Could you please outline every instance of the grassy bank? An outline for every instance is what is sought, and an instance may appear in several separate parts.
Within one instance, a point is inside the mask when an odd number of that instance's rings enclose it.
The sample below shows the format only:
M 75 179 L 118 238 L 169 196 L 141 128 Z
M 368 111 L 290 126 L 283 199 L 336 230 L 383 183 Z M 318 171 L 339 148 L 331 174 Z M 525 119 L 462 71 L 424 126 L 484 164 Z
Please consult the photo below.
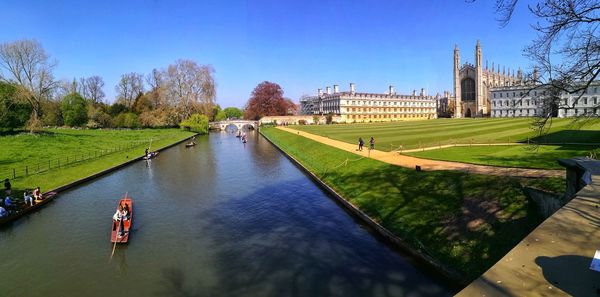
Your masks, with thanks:
M 26 133 L 0 137 L 0 179 L 10 178 L 13 188 L 18 191 L 39 186 L 44 190 L 61 186 L 111 167 L 121 164 L 133 158 L 143 155 L 144 149 L 151 145 L 152 150 L 158 149 L 192 136 L 194 133 L 182 131 L 178 129 L 111 130 L 85 130 L 63 129 L 49 129 L 34 135 Z M 13 167 L 18 177 L 13 180 Z M 14 194 L 20 199 L 20 194 Z M 25 174 L 26 167 L 29 174 Z
M 405 154 L 422 158 L 438 160 L 454 161 L 486 165 L 518 167 L 540 168 L 545 169 L 565 169 L 556 162 L 559 158 L 582 156 L 588 156 L 591 150 L 595 150 L 595 146 L 574 146 L 566 145 L 562 146 L 554 145 L 545 145 L 541 146 L 488 146 L 456 147 L 439 149 L 420 152 L 406 153 Z
M 554 119 L 550 130 L 547 136 L 536 138 L 535 131 L 531 129 L 532 118 L 489 118 L 487 119 L 443 119 L 386 123 L 323 125 L 297 126 L 293 128 L 350 143 L 357 143 L 359 137 L 368 140 L 371 136 L 375 137 L 377 149 L 387 151 L 398 149 L 401 144 L 404 149 L 409 149 L 455 143 L 486 143 L 525 142 L 529 141 L 559 143 L 571 142 L 584 143 L 600 143 L 600 122 L 591 123 L 583 127 L 574 125 L 571 119 Z
M 358 159 L 356 155 L 280 130 L 267 128 L 260 131 L 314 173 L 322 180 L 376 221 L 411 245 L 420 248 L 444 265 L 459 271 L 469 280 L 477 277 L 509 251 L 519 241 L 543 220 L 530 204 L 521 190 L 524 184 L 553 191 L 563 191 L 565 182 L 560 179 L 524 179 L 468 174 L 460 172 L 439 171 L 433 172 L 417 172 L 369 159 Z M 346 165 L 342 165 L 346 160 L 350 160 Z

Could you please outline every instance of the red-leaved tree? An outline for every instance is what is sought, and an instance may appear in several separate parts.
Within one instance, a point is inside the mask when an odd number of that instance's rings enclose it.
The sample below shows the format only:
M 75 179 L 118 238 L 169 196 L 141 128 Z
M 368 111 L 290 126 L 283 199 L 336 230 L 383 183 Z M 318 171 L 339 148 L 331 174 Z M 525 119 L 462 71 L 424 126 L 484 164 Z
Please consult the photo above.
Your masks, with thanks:
M 257 86 L 253 91 L 251 97 L 248 101 L 245 108 L 244 119 L 257 120 L 264 116 L 286 115 L 288 113 L 289 103 L 283 98 L 283 90 L 278 84 L 266 81 L 264 81 Z

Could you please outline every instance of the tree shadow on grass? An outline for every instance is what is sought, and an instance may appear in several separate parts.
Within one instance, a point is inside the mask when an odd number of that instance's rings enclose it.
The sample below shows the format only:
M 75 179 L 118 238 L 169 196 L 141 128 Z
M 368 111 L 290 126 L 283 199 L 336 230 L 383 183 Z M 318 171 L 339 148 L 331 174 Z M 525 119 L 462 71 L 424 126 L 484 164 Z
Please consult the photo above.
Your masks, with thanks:
M 600 143 L 600 132 L 596 130 L 562 130 L 560 131 L 552 132 L 547 134 L 535 137 L 530 139 L 531 142 L 542 144 L 549 143 Z
M 207 228 L 200 230 L 198 237 L 209 238 L 216 263 L 217 285 L 207 290 L 214 295 L 235 296 L 448 296 L 444 288 L 421 274 L 405 260 L 375 239 L 355 222 L 313 184 L 305 179 L 270 185 L 245 196 L 223 202 L 198 216 L 198 220 L 208 220 Z M 181 296 L 199 296 L 194 290 L 185 290 L 186 284 L 179 282 L 186 276 L 171 271 L 167 279 Z
M 542 219 L 536 210 L 528 203 L 518 179 L 504 177 L 475 175 L 459 172 L 440 171 L 426 172 L 417 172 L 386 164 L 375 166 L 357 166 L 328 173 L 325 180 L 336 186 L 336 190 L 385 227 L 413 246 L 421 249 L 448 267 L 461 271 L 470 279 L 475 278 L 491 266 L 540 223 Z

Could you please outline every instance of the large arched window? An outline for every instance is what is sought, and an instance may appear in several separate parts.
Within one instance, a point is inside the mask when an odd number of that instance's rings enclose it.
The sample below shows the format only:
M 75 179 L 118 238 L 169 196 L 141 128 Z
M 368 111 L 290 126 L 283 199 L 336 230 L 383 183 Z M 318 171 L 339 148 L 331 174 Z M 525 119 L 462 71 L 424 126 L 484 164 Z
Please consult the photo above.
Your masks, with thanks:
M 475 81 L 471 78 L 465 78 L 461 83 L 461 100 L 464 101 L 474 101 L 475 99 Z

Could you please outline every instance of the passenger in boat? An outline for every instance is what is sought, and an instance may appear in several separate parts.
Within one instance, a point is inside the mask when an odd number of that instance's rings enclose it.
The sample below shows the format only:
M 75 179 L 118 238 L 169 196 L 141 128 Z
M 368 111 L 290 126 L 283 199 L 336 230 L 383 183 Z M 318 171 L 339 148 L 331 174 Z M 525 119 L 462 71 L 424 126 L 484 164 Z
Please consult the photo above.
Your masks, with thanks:
M 7 177 L 4 181 L 5 193 L 7 196 L 10 195 L 11 195 L 12 191 L 11 183 L 10 182 L 8 178 Z
M 40 188 L 41 187 L 36 187 L 36 188 L 33 192 L 33 198 L 37 200 L 41 200 L 43 199 L 42 194 Z
M 0 217 L 5 217 L 9 215 L 8 211 L 4 208 L 5 207 L 0 206 Z
M 25 190 L 24 193 L 24 201 L 25 205 L 33 206 L 33 199 L 31 195 L 30 195 L 28 190 Z
M 14 208 L 14 205 L 10 197 L 11 196 L 6 196 L 6 198 L 4 200 L 4 207 L 8 210 L 10 210 Z
M 129 204 L 126 203 L 124 207 L 123 206 L 123 210 L 124 220 L 129 220 L 130 216 L 130 213 Z
M 124 219 L 123 210 L 123 206 L 121 205 L 120 204 L 119 208 L 113 216 L 113 220 L 117 223 L 119 224 L 119 232 L 118 237 L 123 237 L 124 233 L 124 227 L 123 222 L 125 218 Z

